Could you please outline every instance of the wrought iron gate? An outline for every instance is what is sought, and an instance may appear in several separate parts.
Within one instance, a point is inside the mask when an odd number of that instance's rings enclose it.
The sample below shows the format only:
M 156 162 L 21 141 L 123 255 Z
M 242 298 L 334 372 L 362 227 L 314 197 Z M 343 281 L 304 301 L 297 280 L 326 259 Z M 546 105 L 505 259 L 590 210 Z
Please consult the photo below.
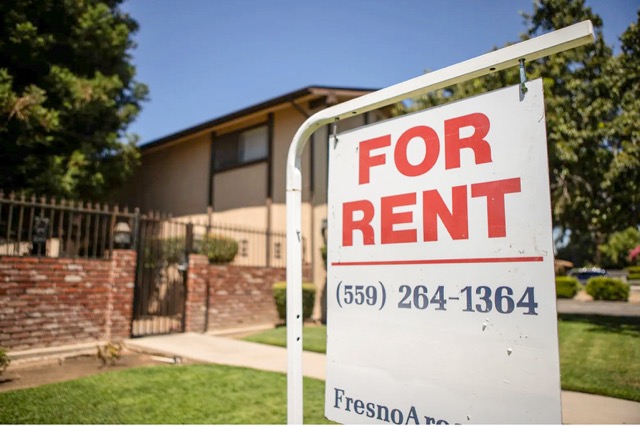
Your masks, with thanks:
M 138 222 L 137 228 L 133 231 L 137 233 L 137 262 L 132 325 L 132 337 L 159 334 L 179 333 L 184 331 L 185 313 L 186 278 L 188 270 L 188 246 L 187 241 L 191 240 L 191 225 L 163 219 L 143 216 Z

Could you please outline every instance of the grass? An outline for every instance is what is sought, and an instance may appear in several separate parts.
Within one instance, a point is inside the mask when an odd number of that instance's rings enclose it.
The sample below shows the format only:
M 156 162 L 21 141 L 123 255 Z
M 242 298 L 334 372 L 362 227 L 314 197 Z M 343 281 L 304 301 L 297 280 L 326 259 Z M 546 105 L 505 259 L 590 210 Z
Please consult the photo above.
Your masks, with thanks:
M 241 368 L 217 365 L 182 365 L 149 367 L 109 372 L 76 380 L 0 394 L 0 424 L 62 424 L 257 424 L 284 424 L 286 420 L 286 375 Z M 640 402 L 640 321 L 636 318 L 593 316 L 559 315 L 560 357 L 563 389 L 616 397 Z M 324 382 L 317 380 L 304 378 L 304 423 L 330 423 L 324 416 Z M 304 328 L 304 349 L 325 352 L 326 329 L 314 326 Z M 249 340 L 286 346 L 286 328 L 279 328 L 248 338 Z
M 559 315 L 559 332 L 561 379 L 563 389 L 627 399 L 640 402 L 640 322 L 639 318 L 575 315 Z
M 559 315 L 558 326 L 562 389 L 602 395 L 640 402 L 640 322 L 638 318 L 574 315 Z M 313 327 L 304 327 L 303 344 L 304 350 L 326 353 L 326 327 Z M 247 337 L 251 341 L 282 346 L 286 346 L 286 328 L 282 327 Z
M 303 350 L 320 353 L 326 353 L 326 326 L 305 326 L 303 329 Z M 278 328 L 271 329 L 245 337 L 244 340 L 276 346 L 285 347 L 287 346 L 286 327 L 276 327 Z
M 286 423 L 286 375 L 234 367 L 215 365 L 185 365 L 181 366 L 161 366 L 130 369 L 96 375 L 76 380 L 9 392 L 0 394 L 0 424 L 57 424 L 282 424 Z M 324 385 L 322 381 L 304 378 L 304 423 L 329 423 L 324 416 Z

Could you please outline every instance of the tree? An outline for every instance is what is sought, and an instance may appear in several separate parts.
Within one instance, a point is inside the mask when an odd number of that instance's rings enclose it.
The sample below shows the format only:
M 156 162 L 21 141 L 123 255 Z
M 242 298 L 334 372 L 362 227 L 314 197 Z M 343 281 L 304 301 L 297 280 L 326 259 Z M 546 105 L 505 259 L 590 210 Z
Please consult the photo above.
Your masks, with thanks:
M 637 225 L 640 221 L 640 100 L 637 95 L 640 91 L 640 9 L 637 14 L 636 22 L 625 31 L 620 38 L 622 54 L 616 57 L 611 61 L 607 70 L 613 81 L 611 93 L 614 98 L 614 103 L 617 107 L 617 113 L 607 127 L 608 131 L 607 138 L 615 154 L 614 165 L 606 180 L 614 183 L 610 191 L 613 195 L 612 202 L 622 205 L 626 209 L 624 216 L 630 218 L 626 222 L 630 225 Z
M 599 249 L 602 254 L 602 266 L 609 268 L 621 268 L 632 264 L 629 254 L 632 250 L 640 244 L 640 231 L 635 227 L 629 227 L 622 231 L 616 232 L 610 235 L 606 243 L 600 246 Z
M 632 24 L 622 37 L 623 44 L 622 53 L 614 58 L 611 48 L 606 45 L 602 33 L 602 19 L 580 0 L 542 0 L 534 2 L 533 13 L 524 15 L 528 25 L 527 32 L 521 36 L 523 40 L 588 19 L 592 21 L 596 35 L 595 43 L 525 64 L 529 79 L 542 77 L 544 82 L 550 180 L 553 210 L 554 225 L 571 234 L 571 240 L 582 242 L 578 247 L 582 252 L 576 259 L 588 258 L 599 264 L 600 257 L 599 246 L 604 243 L 609 234 L 639 223 L 640 141 L 638 133 L 639 103 L 637 95 L 639 89 L 638 26 Z M 416 100 L 411 106 L 401 105 L 396 109 L 399 114 L 415 109 L 422 109 L 514 84 L 519 83 L 519 71 L 512 68 L 435 92 Z
M 129 52 L 134 46 L 131 36 L 138 28 L 136 21 L 119 9 L 120 0 L 4 0 L 0 4 L 0 143 L 2 150 L 0 157 L 0 188 L 6 191 L 21 191 L 66 197 L 104 200 L 110 191 L 130 176 L 139 159 L 134 137 L 125 133 L 127 127 L 134 119 L 147 95 L 147 87 L 135 80 L 135 69 L 131 63 Z M 129 142 L 120 142 L 127 137 Z

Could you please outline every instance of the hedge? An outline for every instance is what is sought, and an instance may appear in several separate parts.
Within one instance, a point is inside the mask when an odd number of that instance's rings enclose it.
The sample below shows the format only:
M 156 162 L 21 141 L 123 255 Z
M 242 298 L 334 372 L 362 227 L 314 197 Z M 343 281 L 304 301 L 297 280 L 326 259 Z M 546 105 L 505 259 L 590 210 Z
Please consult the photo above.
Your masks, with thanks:
M 627 279 L 630 280 L 640 280 L 640 266 L 631 266 L 624 269 L 628 272 L 628 276 Z
M 185 237 L 173 237 L 169 238 L 152 240 L 151 243 L 146 245 L 144 251 L 144 263 L 146 268 L 160 267 L 163 266 L 163 260 L 170 264 L 179 262 L 185 260 Z M 194 242 L 193 252 L 206 255 L 210 263 L 218 264 L 229 263 L 233 261 L 238 251 L 238 243 L 234 240 L 228 237 L 213 235 L 215 236 L 205 236 L 202 240 Z
M 303 283 L 302 286 L 303 319 L 308 320 L 311 316 L 313 312 L 316 288 L 313 283 Z M 272 287 L 274 299 L 275 299 L 277 309 L 280 319 L 286 322 L 286 282 L 276 282 Z
M 327 266 L 327 248 L 326 246 L 322 246 L 320 250 L 321 250 L 321 254 L 323 261 L 324 267 L 326 270 Z
M 627 301 L 629 297 L 630 287 L 629 285 L 617 279 L 605 277 L 593 277 L 588 280 L 586 286 L 585 291 L 596 300 L 617 301 Z
M 147 268 L 152 268 L 163 267 L 165 261 L 170 264 L 179 262 L 185 258 L 185 239 L 182 237 L 171 237 L 173 238 L 159 239 L 150 239 L 144 247 L 143 257 L 144 267 Z
M 571 299 L 576 296 L 577 292 L 579 291 L 580 285 L 579 281 L 575 277 L 565 276 L 558 276 L 555 278 L 556 290 L 556 297 L 564 299 Z
M 233 261 L 238 251 L 238 244 L 234 239 L 222 236 L 209 236 L 207 235 L 198 243 L 195 251 L 202 254 L 206 255 L 210 263 L 215 264 L 220 264 L 229 263 Z

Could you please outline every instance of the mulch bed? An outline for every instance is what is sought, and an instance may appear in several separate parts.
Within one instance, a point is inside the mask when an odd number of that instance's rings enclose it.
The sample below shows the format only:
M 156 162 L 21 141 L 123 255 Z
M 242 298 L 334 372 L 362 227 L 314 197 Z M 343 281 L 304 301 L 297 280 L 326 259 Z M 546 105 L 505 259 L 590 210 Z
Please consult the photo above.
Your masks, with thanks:
M 35 387 L 46 384 L 76 379 L 105 372 L 152 365 L 166 365 L 166 363 L 152 357 L 151 355 L 124 349 L 121 358 L 112 366 L 103 366 L 101 361 L 96 356 L 87 355 L 46 360 L 27 363 L 11 364 L 0 377 L 0 392 L 5 392 L 25 388 Z

